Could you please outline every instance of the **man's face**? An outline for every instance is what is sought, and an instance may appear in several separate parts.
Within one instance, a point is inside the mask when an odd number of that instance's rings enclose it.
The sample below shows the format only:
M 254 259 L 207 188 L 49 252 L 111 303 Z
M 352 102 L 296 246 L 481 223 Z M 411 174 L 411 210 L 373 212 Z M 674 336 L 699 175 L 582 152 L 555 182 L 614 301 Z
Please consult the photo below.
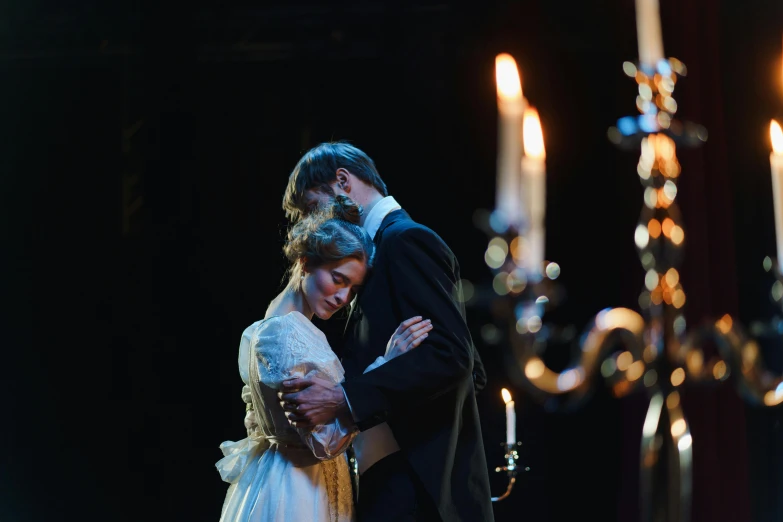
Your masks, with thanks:
M 305 192 L 303 200 L 305 208 L 304 211 L 305 216 L 309 214 L 321 205 L 329 204 L 334 196 L 342 194 L 343 195 L 347 194 L 339 187 L 337 182 L 332 183 L 330 186 L 335 194 L 332 195 L 319 188 L 310 189 Z

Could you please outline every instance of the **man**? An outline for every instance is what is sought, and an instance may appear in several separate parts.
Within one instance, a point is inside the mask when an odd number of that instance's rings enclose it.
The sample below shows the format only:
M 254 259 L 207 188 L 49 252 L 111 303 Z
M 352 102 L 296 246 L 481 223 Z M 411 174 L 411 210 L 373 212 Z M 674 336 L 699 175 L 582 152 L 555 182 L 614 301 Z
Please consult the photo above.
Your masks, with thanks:
M 358 511 L 359 521 L 402 520 L 493 521 L 488 474 L 475 395 L 486 383 L 484 369 L 466 325 L 464 307 L 455 296 L 460 278 L 458 261 L 437 233 L 413 221 L 389 194 L 372 161 L 364 152 L 346 143 L 324 143 L 304 154 L 290 175 L 282 205 L 292 222 L 337 194 L 345 194 L 363 207 L 362 224 L 377 244 L 374 267 L 349 315 L 341 354 L 347 377 L 342 386 L 334 387 L 314 379 L 298 379 L 284 383 L 280 397 L 293 425 L 304 427 L 326 422 L 349 409 L 360 431 L 354 442 L 360 477 Z M 432 320 L 433 330 L 420 346 L 368 372 L 361 372 L 386 351 L 388 340 L 401 321 L 416 315 Z

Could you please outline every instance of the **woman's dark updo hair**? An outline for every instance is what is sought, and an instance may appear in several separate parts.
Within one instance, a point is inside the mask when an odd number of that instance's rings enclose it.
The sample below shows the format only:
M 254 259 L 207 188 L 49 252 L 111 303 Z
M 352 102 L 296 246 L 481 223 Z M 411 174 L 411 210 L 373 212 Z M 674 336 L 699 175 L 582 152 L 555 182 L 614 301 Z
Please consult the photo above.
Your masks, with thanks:
M 298 290 L 301 286 L 303 268 L 314 269 L 328 263 L 349 258 L 353 258 L 363 262 L 370 268 L 374 255 L 374 244 L 368 233 L 358 224 L 363 211 L 362 207 L 344 195 L 337 195 L 328 203 L 321 206 L 289 229 L 286 242 L 283 251 L 291 266 L 289 270 L 289 284 Z

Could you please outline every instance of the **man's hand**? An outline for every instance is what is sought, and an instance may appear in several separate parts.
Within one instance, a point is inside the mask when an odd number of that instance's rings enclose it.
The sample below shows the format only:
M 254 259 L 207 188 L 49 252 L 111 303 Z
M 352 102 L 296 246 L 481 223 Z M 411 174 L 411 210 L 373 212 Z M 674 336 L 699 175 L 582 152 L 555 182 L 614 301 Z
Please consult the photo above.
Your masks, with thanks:
M 338 415 L 347 411 L 347 405 L 342 387 L 317 377 L 292 379 L 283 382 L 278 396 L 281 400 L 281 405 L 286 412 L 290 424 L 296 428 L 308 428 L 318 425 L 328 423 L 335 419 Z

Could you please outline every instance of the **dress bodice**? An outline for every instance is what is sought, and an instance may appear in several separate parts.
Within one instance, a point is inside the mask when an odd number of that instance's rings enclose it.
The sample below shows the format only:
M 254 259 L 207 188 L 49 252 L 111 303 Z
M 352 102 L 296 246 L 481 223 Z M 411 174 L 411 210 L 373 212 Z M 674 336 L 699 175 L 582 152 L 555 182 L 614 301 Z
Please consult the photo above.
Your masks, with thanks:
M 290 426 L 277 396 L 281 383 L 285 380 L 298 377 L 306 377 L 316 374 L 336 384 L 342 382 L 344 375 L 342 366 L 331 349 L 323 333 L 309 320 L 297 311 L 285 315 L 270 317 L 252 324 L 244 331 L 241 339 L 238 364 L 242 380 L 251 388 L 258 432 L 265 438 L 289 444 L 302 444 L 299 432 Z
M 351 481 L 345 451 L 357 433 L 353 424 L 344 426 L 339 419 L 307 429 L 295 429 L 290 426 L 277 394 L 283 381 L 294 378 L 315 376 L 337 385 L 343 381 L 344 371 L 322 332 L 298 311 L 281 316 L 273 316 L 252 324 L 242 333 L 238 359 L 240 376 L 245 385 L 241 398 L 253 408 L 246 418 L 247 437 L 239 441 L 225 441 L 220 447 L 225 457 L 215 464 L 224 481 L 230 484 L 221 514 L 221 522 L 245 522 L 301 520 L 348 522 L 353 520 Z

